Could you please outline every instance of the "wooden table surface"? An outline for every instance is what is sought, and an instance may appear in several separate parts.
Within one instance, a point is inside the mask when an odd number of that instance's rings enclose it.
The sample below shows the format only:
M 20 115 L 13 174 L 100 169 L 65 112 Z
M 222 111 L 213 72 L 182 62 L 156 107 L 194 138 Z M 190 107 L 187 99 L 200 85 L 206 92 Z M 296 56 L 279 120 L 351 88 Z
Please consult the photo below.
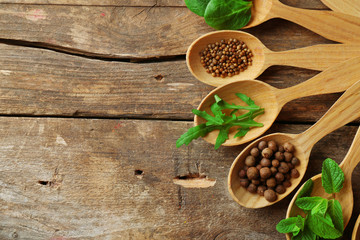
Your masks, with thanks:
M 190 74 L 185 63 L 185 52 L 190 43 L 202 34 L 213 31 L 202 19 L 189 11 L 182 0 L 57 0 L 0 0 L 0 239 L 181 239 L 285 239 L 284 235 L 277 233 L 275 226 L 283 218 L 293 194 L 271 207 L 256 210 L 243 208 L 232 200 L 227 189 L 227 176 L 231 163 L 245 145 L 214 150 L 213 146 L 200 139 L 178 149 L 175 145 L 176 139 L 192 125 L 193 116 L 191 112 L 213 87 L 201 83 Z M 341 94 L 329 94 L 295 100 L 285 105 L 270 132 L 280 131 L 299 134 L 319 119 Z M 331 42 L 308 30 L 284 20 L 275 19 L 246 31 L 255 35 L 271 50 L 278 51 Z M 340 162 L 345 155 L 357 130 L 358 122 L 353 122 L 322 139 L 313 149 L 308 170 L 303 181 L 320 172 L 322 161 L 328 157 Z M 297 84 L 315 75 L 316 71 L 280 66 L 275 66 L 267 70 L 258 78 L 276 87 L 283 88 Z M 353 173 L 354 212 L 343 239 L 350 239 L 354 223 L 360 211 L 360 166 Z M 282 0 L 287 4 L 298 7 L 327 10 L 319 0 Z M 200 179 L 205 176 L 211 180 L 209 188 L 198 188 Z M 192 183 L 191 189 L 176 184 L 179 176 Z

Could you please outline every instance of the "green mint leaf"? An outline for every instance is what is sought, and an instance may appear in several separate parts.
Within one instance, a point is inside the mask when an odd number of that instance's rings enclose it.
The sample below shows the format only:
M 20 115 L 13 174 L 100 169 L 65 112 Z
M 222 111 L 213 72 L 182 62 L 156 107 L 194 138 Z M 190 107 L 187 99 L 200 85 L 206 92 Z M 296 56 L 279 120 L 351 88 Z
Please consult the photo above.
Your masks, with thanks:
M 281 233 L 297 233 L 304 228 L 305 219 L 299 215 L 296 217 L 292 217 L 284 219 L 281 220 L 276 226 L 276 230 Z
M 322 185 L 324 188 L 326 192 L 330 194 L 339 192 L 342 189 L 344 180 L 344 173 L 335 161 L 329 158 L 328 158 L 323 162 L 322 169 Z
M 211 0 L 185 0 L 185 3 L 188 8 L 194 13 L 198 15 L 203 17 L 205 12 L 205 10 L 207 6 L 210 1 Z
M 228 136 L 229 130 L 231 126 L 223 126 L 220 130 L 220 131 L 217 137 L 214 148 L 215 148 L 215 150 L 219 148 L 221 145 L 222 144 L 228 139 Z
M 313 183 L 312 179 L 308 179 L 310 180 L 306 181 L 302 188 L 297 197 L 297 199 L 304 197 L 309 197 L 311 194 L 313 187 L 314 184 Z
M 297 235 L 293 234 L 292 240 L 316 240 L 317 238 L 316 234 L 311 231 L 307 225 L 308 224 L 305 224 L 304 229 L 300 231 Z
M 212 125 L 222 125 L 224 122 L 221 116 L 216 116 L 214 117 L 210 115 L 205 111 L 201 111 L 196 109 L 192 109 L 192 113 L 193 113 L 206 120 L 207 120 L 206 124 L 207 126 Z
M 313 232 L 318 236 L 322 238 L 329 239 L 335 239 L 341 236 L 342 236 L 342 232 L 341 232 L 335 228 L 331 218 L 329 214 L 325 214 L 325 218 L 323 215 L 319 214 L 310 214 L 307 219 L 308 221 L 308 225 L 311 231 Z
M 343 215 L 342 208 L 339 201 L 334 199 L 330 199 L 332 200 L 329 200 L 328 208 L 327 212 L 331 218 L 333 223 L 335 227 L 339 232 L 343 233 L 344 228 Z
M 328 206 L 328 200 L 321 197 L 303 197 L 301 198 L 297 198 L 295 202 L 295 203 L 300 209 L 307 210 L 311 210 L 311 214 L 318 214 L 316 213 L 323 215 L 325 214 Z
M 243 128 L 239 128 L 237 133 L 235 134 L 234 138 L 241 137 L 245 136 L 250 129 L 251 128 L 246 128 L 247 127 Z
M 208 133 L 218 128 L 215 127 L 217 126 L 206 126 L 206 123 L 190 128 L 187 132 L 180 136 L 176 143 L 176 147 L 178 148 L 184 144 L 187 145 L 193 140 L 204 136 Z
M 236 0 L 226 0 L 228 1 L 220 0 L 211 0 L 207 6 L 205 10 L 204 17 L 207 24 L 212 27 L 219 30 L 222 29 L 235 30 L 239 29 L 243 27 L 250 21 L 251 17 L 251 13 L 252 1 Z

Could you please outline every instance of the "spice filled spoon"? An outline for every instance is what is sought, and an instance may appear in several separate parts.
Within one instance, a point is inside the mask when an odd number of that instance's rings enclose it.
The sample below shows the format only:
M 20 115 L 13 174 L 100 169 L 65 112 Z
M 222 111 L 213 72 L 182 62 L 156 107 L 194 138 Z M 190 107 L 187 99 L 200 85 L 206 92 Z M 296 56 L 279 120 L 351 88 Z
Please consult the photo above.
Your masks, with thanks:
M 314 145 L 323 137 L 340 127 L 360 117 L 360 81 L 358 81 L 347 90 L 345 92 L 322 117 L 317 123 L 305 131 L 299 134 L 274 133 L 260 138 L 248 145 L 236 158 L 231 166 L 228 178 L 228 189 L 233 199 L 242 206 L 249 208 L 260 208 L 269 206 L 283 199 L 295 189 L 303 177 L 306 171 L 309 159 L 310 153 Z M 240 178 L 238 174 L 241 169 L 243 169 L 245 159 L 249 154 L 251 149 L 259 145 L 259 141 L 268 141 L 273 140 L 279 145 L 284 145 L 286 142 L 292 144 L 295 148 L 294 156 L 301 162 L 296 168 L 299 174 L 299 178 L 291 179 L 291 186 L 287 188 L 283 194 L 279 194 L 274 202 L 269 202 L 257 194 L 252 194 L 240 185 Z
M 234 138 L 237 131 L 236 127 L 229 129 L 229 139 L 222 144 L 224 146 L 230 146 L 239 145 L 250 141 L 260 136 L 268 130 L 276 119 L 282 108 L 286 103 L 295 99 L 308 96 L 331 93 L 340 92 L 344 91 L 360 79 L 360 56 L 341 63 L 339 63 L 318 74 L 306 81 L 291 87 L 283 89 L 277 89 L 264 82 L 255 80 L 244 80 L 230 83 L 217 88 L 210 92 L 202 101 L 198 106 L 198 110 L 211 114 L 211 105 L 215 102 L 214 95 L 218 95 L 222 99 L 227 102 L 239 105 L 243 104 L 235 94 L 242 93 L 254 100 L 255 104 L 265 109 L 265 113 L 255 118 L 256 121 L 261 123 L 265 126 L 261 127 L 251 128 L 249 132 L 244 136 L 240 138 Z M 209 143 L 215 144 L 219 130 L 214 130 L 202 138 Z M 194 118 L 194 124 L 199 125 L 206 122 L 204 119 L 196 115 Z
M 187 66 L 192 74 L 199 80 L 209 85 L 218 86 L 235 81 L 242 80 L 254 79 L 264 72 L 269 67 L 275 65 L 284 65 L 304 68 L 322 71 L 335 64 L 357 56 L 360 51 L 360 44 L 323 44 L 285 51 L 279 52 L 274 52 L 270 50 L 256 37 L 248 33 L 241 31 L 224 30 L 209 33 L 202 36 L 193 42 L 187 50 L 186 59 Z M 207 70 L 202 66 L 200 52 L 204 51 L 208 44 L 219 42 L 223 39 L 227 40 L 231 38 L 240 40 L 244 42 L 252 52 L 252 65 L 240 74 L 225 78 L 215 77 L 205 71 Z
M 354 202 L 353 197 L 353 193 L 351 181 L 352 173 L 355 168 L 360 161 L 360 127 L 355 136 L 351 146 L 348 152 L 343 160 L 339 166 L 343 170 L 345 178 L 344 180 L 343 187 L 340 192 L 333 195 L 326 193 L 322 185 L 322 180 L 321 178 L 322 174 L 319 174 L 311 178 L 313 182 L 313 188 L 311 196 L 319 196 L 328 199 L 334 198 L 339 201 L 342 207 L 344 228 L 345 228 L 349 221 L 351 217 L 353 209 Z M 303 186 L 297 191 L 290 203 L 287 211 L 286 218 L 293 217 L 303 214 L 303 211 L 296 206 L 295 201 Z M 290 240 L 291 238 L 289 234 L 285 236 Z
M 314 10 L 302 9 L 288 6 L 283 4 L 278 0 L 253 0 L 252 15 L 250 21 L 244 28 L 248 28 L 256 26 L 272 18 L 280 18 L 288 20 L 298 24 L 330 40 L 331 40 L 343 43 L 358 43 L 358 39 L 360 38 L 360 18 L 352 15 L 331 11 Z

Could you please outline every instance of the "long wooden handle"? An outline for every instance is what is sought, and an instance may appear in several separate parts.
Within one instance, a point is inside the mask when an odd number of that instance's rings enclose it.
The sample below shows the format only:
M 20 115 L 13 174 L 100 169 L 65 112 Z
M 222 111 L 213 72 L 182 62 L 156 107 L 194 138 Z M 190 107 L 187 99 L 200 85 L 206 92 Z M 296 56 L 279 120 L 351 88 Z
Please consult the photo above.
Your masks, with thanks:
M 335 11 L 356 16 L 360 16 L 360 6 L 359 1 L 355 0 L 340 0 L 342 1 L 336 0 L 321 0 L 326 6 Z
M 305 152 L 309 153 L 315 143 L 325 136 L 338 128 L 343 126 L 348 123 L 360 117 L 360 81 L 358 81 L 346 91 L 323 116 L 319 121 L 307 130 L 301 134 L 297 135 L 296 139 L 304 148 Z
M 337 63 L 356 57 L 360 55 L 360 41 L 359 44 L 325 44 L 317 45 L 301 48 L 286 51 L 278 52 L 271 52 L 267 53 L 265 60 L 265 65 L 269 66 L 274 65 L 284 65 L 297 67 L 316 70 L 322 71 Z
M 352 143 L 344 159 L 341 163 L 340 166 L 342 169 L 346 177 L 345 178 L 347 177 L 351 179 L 351 176 L 354 169 L 358 164 L 360 161 L 360 127 L 359 127 Z
M 277 17 L 282 18 L 291 21 L 311 30 L 312 31 L 328 39 L 339 42 L 346 43 L 359 43 L 360 35 L 360 18 L 352 15 L 330 11 L 309 10 L 296 8 L 284 5 L 277 0 L 273 0 L 273 5 L 270 13 L 272 18 Z
M 278 102 L 281 107 L 291 100 L 308 96 L 331 93 L 340 92 L 344 91 L 347 89 L 359 80 L 360 80 L 360 57 L 356 57 L 340 63 L 336 64 L 306 81 L 292 87 L 284 89 L 278 90 L 277 95 Z

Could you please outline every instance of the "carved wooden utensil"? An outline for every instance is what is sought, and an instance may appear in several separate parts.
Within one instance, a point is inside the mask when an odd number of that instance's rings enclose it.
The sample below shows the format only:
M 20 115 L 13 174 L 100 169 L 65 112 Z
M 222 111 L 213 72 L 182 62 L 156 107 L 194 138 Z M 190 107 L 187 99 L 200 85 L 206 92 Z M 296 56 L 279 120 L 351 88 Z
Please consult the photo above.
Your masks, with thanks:
M 349 221 L 351 217 L 353 209 L 354 202 L 353 197 L 353 193 L 351 181 L 352 173 L 354 169 L 360 161 L 360 127 L 357 132 L 350 148 L 347 154 L 343 160 L 340 164 L 340 168 L 343 170 L 345 178 L 343 185 L 343 187 L 339 193 L 335 193 L 335 198 L 341 203 L 343 213 L 344 229 Z M 322 186 L 322 182 L 321 178 L 322 174 L 319 174 L 311 178 L 314 184 L 311 196 L 318 196 L 329 199 L 333 196 L 325 192 L 324 188 Z M 296 206 L 295 202 L 298 195 L 302 188 L 301 186 L 290 203 L 287 211 L 286 218 L 293 217 L 300 215 L 303 211 Z M 288 240 L 292 239 L 289 234 L 286 235 Z
M 261 41 L 254 36 L 248 33 L 240 31 L 218 31 L 209 33 L 202 36 L 193 42 L 188 49 L 186 56 L 187 65 L 191 73 L 199 80 L 207 84 L 214 86 L 219 86 L 233 81 L 255 79 L 269 67 L 273 65 L 284 65 L 304 68 L 322 71 L 333 65 L 344 61 L 354 57 L 359 56 L 360 48 L 360 44 L 324 44 L 307 47 L 280 52 L 273 52 L 263 45 Z M 244 41 L 253 53 L 253 64 L 244 71 L 239 74 L 232 77 L 221 78 L 217 77 L 212 77 L 201 64 L 199 53 L 205 49 L 208 44 L 219 42 L 223 39 L 229 39 L 234 38 Z
M 272 18 L 282 18 L 291 21 L 311 30 L 312 31 L 328 39 L 339 42 L 346 43 L 358 43 L 358 39 L 360 39 L 360 18 L 355 16 L 346 14 L 339 12 L 330 11 L 310 10 L 291 7 L 283 4 L 278 0 L 253 0 L 252 16 L 250 21 L 245 28 L 256 26 Z
M 255 118 L 255 120 L 264 124 L 264 127 L 252 128 L 244 137 L 238 138 L 234 138 L 237 128 L 231 128 L 229 132 L 229 139 L 225 141 L 224 146 L 230 146 L 239 145 L 250 141 L 260 136 L 268 130 L 276 119 L 282 108 L 286 103 L 292 100 L 308 96 L 338 92 L 344 91 L 360 79 L 360 56 L 341 63 L 337 64 L 302 83 L 285 89 L 277 89 L 261 81 L 253 80 L 244 80 L 231 83 L 222 86 L 215 89 L 206 96 L 199 105 L 198 110 L 212 114 L 210 107 L 215 102 L 214 95 L 216 94 L 228 103 L 244 104 L 234 93 L 241 93 L 245 94 L 254 100 L 257 105 L 265 108 L 265 113 Z M 219 130 L 214 130 L 202 138 L 210 143 L 215 144 Z M 195 115 L 193 124 L 198 125 L 204 123 L 205 120 Z
M 337 12 L 341 12 L 347 14 L 360 17 L 360 2 L 357 0 L 340 0 L 342 1 L 336 0 L 321 0 L 326 6 L 333 10 Z
M 247 146 L 235 159 L 231 167 L 228 178 L 228 190 L 235 201 L 241 205 L 248 208 L 260 208 L 269 206 L 283 199 L 297 187 L 304 175 L 306 171 L 309 159 L 310 153 L 315 143 L 331 132 L 344 125 L 360 117 L 360 81 L 358 81 L 345 92 L 324 115 L 318 122 L 304 132 L 297 134 L 293 134 L 277 133 L 268 135 L 258 139 Z M 243 168 L 245 159 L 249 154 L 250 150 L 263 140 L 268 141 L 273 140 L 282 146 L 285 142 L 289 142 L 294 145 L 296 150 L 294 154 L 300 161 L 300 165 L 296 167 L 300 175 L 299 177 L 291 180 L 292 185 L 282 194 L 278 194 L 277 200 L 273 202 L 269 202 L 257 194 L 250 193 L 240 185 L 239 171 Z

